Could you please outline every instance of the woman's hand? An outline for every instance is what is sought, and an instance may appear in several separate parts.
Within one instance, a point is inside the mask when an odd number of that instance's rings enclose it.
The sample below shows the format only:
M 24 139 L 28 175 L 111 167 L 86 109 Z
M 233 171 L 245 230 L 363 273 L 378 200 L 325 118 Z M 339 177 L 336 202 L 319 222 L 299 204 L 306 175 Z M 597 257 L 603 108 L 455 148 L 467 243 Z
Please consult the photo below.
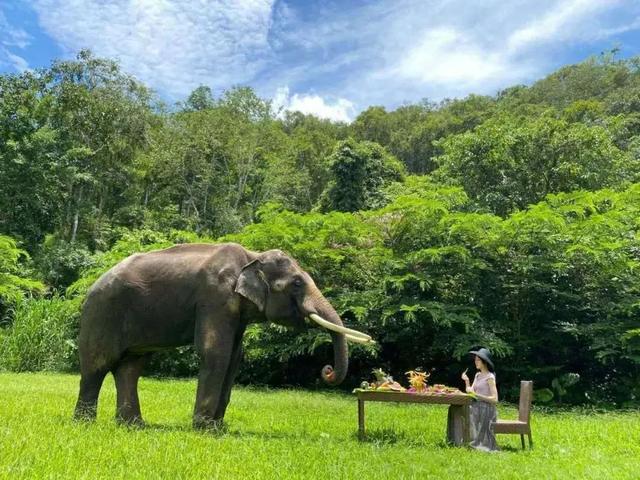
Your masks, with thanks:
M 474 393 L 474 391 L 472 387 L 468 386 L 466 388 L 466 393 Z
M 469 383 L 469 379 L 467 375 L 467 373 L 468 369 L 464 369 L 466 370 L 462 373 L 461 378 L 465 383 L 468 387 Z

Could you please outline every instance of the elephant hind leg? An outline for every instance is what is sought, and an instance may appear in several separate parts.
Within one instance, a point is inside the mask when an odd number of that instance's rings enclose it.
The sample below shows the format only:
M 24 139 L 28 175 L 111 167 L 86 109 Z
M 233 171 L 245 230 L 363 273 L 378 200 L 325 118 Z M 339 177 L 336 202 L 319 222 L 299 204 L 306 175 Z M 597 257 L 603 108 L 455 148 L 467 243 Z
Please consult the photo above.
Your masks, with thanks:
M 81 375 L 79 394 L 75 409 L 74 416 L 75 420 L 86 420 L 91 421 L 95 420 L 97 413 L 97 406 L 99 394 L 103 381 L 109 369 L 99 369 L 91 371 L 83 371 Z
M 138 356 L 130 355 L 124 357 L 118 364 L 114 370 L 114 374 L 117 394 L 116 420 L 120 423 L 131 425 L 144 425 L 141 413 L 137 388 L 138 384 L 138 380 L 150 355 L 140 355 Z

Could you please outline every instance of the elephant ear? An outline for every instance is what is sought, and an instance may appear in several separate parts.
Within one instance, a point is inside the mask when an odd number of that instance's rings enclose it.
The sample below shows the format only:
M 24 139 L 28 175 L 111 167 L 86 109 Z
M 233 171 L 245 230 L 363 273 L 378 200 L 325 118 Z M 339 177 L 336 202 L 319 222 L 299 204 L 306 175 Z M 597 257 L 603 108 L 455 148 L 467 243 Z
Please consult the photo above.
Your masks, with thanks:
M 267 295 L 269 290 L 269 286 L 262 270 L 262 264 L 257 258 L 243 267 L 237 281 L 235 291 L 246 298 L 250 300 L 259 308 L 260 312 L 264 311 Z

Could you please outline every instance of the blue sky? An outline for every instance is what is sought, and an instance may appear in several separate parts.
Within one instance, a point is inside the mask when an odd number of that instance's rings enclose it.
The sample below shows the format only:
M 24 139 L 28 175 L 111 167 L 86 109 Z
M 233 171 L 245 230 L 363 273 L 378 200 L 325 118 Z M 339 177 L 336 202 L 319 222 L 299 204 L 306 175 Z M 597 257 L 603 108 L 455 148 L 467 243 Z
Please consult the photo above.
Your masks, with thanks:
M 98 55 L 118 59 L 125 70 L 157 91 L 161 97 L 169 101 L 183 100 L 197 85 L 208 84 L 216 94 L 234 85 L 251 85 L 262 97 L 274 99 L 276 105 L 337 120 L 349 120 L 369 105 L 381 105 L 392 109 L 404 103 L 464 96 L 470 93 L 492 94 L 500 89 L 518 83 L 530 83 L 564 64 L 573 63 L 617 46 L 624 57 L 640 54 L 640 0 L 381 0 L 377 1 L 221 0 L 0 0 L 0 72 L 15 72 L 49 65 L 54 58 L 72 58 L 79 49 L 89 48 Z

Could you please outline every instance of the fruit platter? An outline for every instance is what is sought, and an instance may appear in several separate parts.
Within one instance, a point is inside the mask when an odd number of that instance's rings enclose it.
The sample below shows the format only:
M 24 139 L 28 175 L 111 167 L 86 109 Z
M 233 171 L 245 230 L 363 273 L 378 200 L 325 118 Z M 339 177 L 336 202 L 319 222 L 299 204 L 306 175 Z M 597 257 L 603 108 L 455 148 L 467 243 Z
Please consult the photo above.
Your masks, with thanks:
M 474 395 L 465 393 L 457 388 L 439 384 L 429 385 L 428 380 L 431 374 L 419 369 L 406 372 L 409 388 L 404 387 L 381 369 L 374 369 L 372 372 L 375 378 L 372 382 L 363 381 L 359 388 L 355 389 L 353 393 L 374 392 L 386 392 L 420 396 L 465 397 L 473 397 Z
M 363 381 L 360 386 L 359 391 L 382 391 L 401 392 L 405 392 L 406 388 L 402 387 L 398 382 L 394 381 L 393 377 L 387 374 L 381 369 L 375 369 L 371 372 L 374 374 L 375 380 L 371 382 Z

